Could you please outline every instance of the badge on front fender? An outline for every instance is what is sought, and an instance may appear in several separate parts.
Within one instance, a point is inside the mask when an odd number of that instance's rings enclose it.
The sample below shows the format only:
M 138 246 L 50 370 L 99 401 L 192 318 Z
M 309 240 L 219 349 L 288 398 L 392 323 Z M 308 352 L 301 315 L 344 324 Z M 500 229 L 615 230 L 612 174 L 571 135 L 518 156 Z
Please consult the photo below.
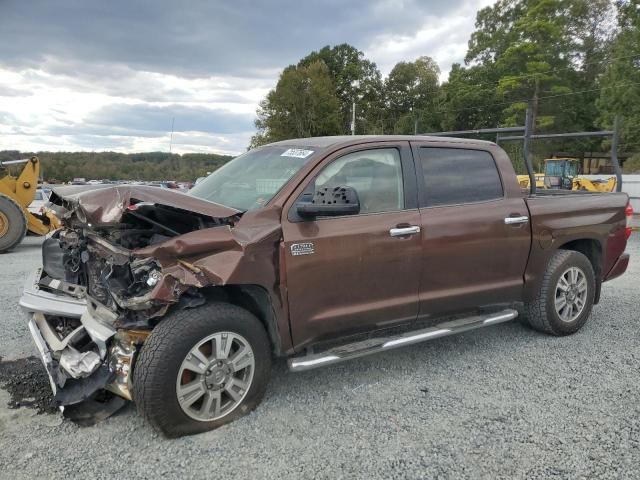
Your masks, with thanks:
M 310 242 L 306 242 L 304 243 L 297 243 L 291 244 L 290 249 L 292 256 L 296 256 L 314 254 L 315 252 L 314 248 L 314 244 Z

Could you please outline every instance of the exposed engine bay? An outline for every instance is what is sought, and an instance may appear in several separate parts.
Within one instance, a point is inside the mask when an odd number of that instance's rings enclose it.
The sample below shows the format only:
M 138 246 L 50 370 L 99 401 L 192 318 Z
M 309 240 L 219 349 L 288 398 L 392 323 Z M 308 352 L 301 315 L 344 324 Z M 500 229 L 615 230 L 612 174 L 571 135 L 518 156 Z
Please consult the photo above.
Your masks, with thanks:
M 136 249 L 156 245 L 189 232 L 234 224 L 232 219 L 219 219 L 162 205 L 145 202 L 131 203 L 124 212 L 120 221 L 114 224 L 94 225 L 83 222 L 74 215 L 67 220 L 67 228 L 58 231 L 45 241 L 43 248 L 44 271 L 50 277 L 86 288 L 87 296 L 118 314 L 116 325 L 121 327 L 148 328 L 154 326 L 149 320 L 164 313 L 168 304 L 172 303 L 173 298 L 159 299 L 149 295 L 163 278 L 162 266 L 158 260 L 152 257 L 136 255 Z M 187 287 L 174 295 L 175 300 L 187 292 L 191 305 L 199 295 L 195 289 Z

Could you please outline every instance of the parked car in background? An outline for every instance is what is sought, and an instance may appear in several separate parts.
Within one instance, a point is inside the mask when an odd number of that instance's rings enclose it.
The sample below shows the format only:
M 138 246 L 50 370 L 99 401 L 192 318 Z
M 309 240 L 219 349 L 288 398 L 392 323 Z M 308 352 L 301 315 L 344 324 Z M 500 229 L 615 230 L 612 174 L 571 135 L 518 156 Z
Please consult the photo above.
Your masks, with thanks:
M 33 214 L 38 214 L 42 213 L 43 207 L 45 207 L 49 201 L 49 198 L 51 190 L 40 188 L 35 191 L 34 199 L 28 207 L 29 212 Z

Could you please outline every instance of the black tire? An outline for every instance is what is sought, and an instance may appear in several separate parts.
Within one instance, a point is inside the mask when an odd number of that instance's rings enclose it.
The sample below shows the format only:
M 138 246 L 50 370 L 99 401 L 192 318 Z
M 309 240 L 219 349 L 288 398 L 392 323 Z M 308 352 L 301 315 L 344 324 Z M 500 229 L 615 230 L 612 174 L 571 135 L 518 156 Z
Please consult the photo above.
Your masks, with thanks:
M 196 309 L 177 310 L 168 315 L 152 332 L 142 347 L 134 366 L 133 377 L 133 396 L 138 410 L 154 428 L 171 438 L 209 431 L 231 422 L 255 409 L 264 396 L 271 372 L 271 350 L 268 337 L 261 322 L 249 312 L 235 305 L 215 302 Z M 200 421 L 192 418 L 184 412 L 178 401 L 176 382 L 182 362 L 192 349 L 202 340 L 217 332 L 230 332 L 241 335 L 251 346 L 255 363 L 252 381 L 245 396 L 236 408 L 221 418 L 211 421 Z
M 526 318 L 531 327 L 544 333 L 559 336 L 567 335 L 575 333 L 585 324 L 589 317 L 592 309 L 595 293 L 596 280 L 592 264 L 586 256 L 579 252 L 567 250 L 559 250 L 552 255 L 547 265 L 539 292 L 536 299 L 529 303 L 525 304 Z M 584 306 L 580 314 L 574 319 L 570 321 L 563 320 L 555 308 L 556 290 L 561 275 L 572 267 L 576 267 L 584 273 L 587 289 Z
M 10 250 L 21 242 L 25 236 L 27 231 L 27 221 L 26 216 L 21 207 L 12 199 L 5 195 L 0 194 L 0 214 L 2 215 L 0 223 L 0 254 Z M 8 223 L 4 228 L 1 226 Z

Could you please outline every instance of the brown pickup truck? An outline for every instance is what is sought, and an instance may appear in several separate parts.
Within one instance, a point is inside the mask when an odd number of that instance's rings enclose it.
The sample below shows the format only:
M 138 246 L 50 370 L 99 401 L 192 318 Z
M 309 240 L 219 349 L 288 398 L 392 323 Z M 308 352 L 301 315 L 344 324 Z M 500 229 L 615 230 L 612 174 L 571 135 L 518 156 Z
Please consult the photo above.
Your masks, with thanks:
M 625 254 L 631 211 L 626 194 L 546 191 L 534 195 L 521 191 L 508 156 L 491 142 L 416 136 L 355 136 L 298 139 L 271 144 L 245 153 L 207 177 L 186 194 L 151 187 L 119 186 L 83 191 L 54 191 L 53 200 L 66 225 L 43 243 L 43 265 L 27 283 L 21 304 L 30 314 L 29 327 L 51 379 L 55 405 L 64 406 L 65 415 L 82 423 L 95 422 L 132 400 L 150 423 L 170 437 L 213 429 L 253 410 L 264 396 L 273 357 L 286 357 L 291 371 L 301 371 L 518 318 L 537 330 L 554 335 L 572 334 L 583 326 L 600 297 L 601 283 L 623 274 L 630 258 Z

